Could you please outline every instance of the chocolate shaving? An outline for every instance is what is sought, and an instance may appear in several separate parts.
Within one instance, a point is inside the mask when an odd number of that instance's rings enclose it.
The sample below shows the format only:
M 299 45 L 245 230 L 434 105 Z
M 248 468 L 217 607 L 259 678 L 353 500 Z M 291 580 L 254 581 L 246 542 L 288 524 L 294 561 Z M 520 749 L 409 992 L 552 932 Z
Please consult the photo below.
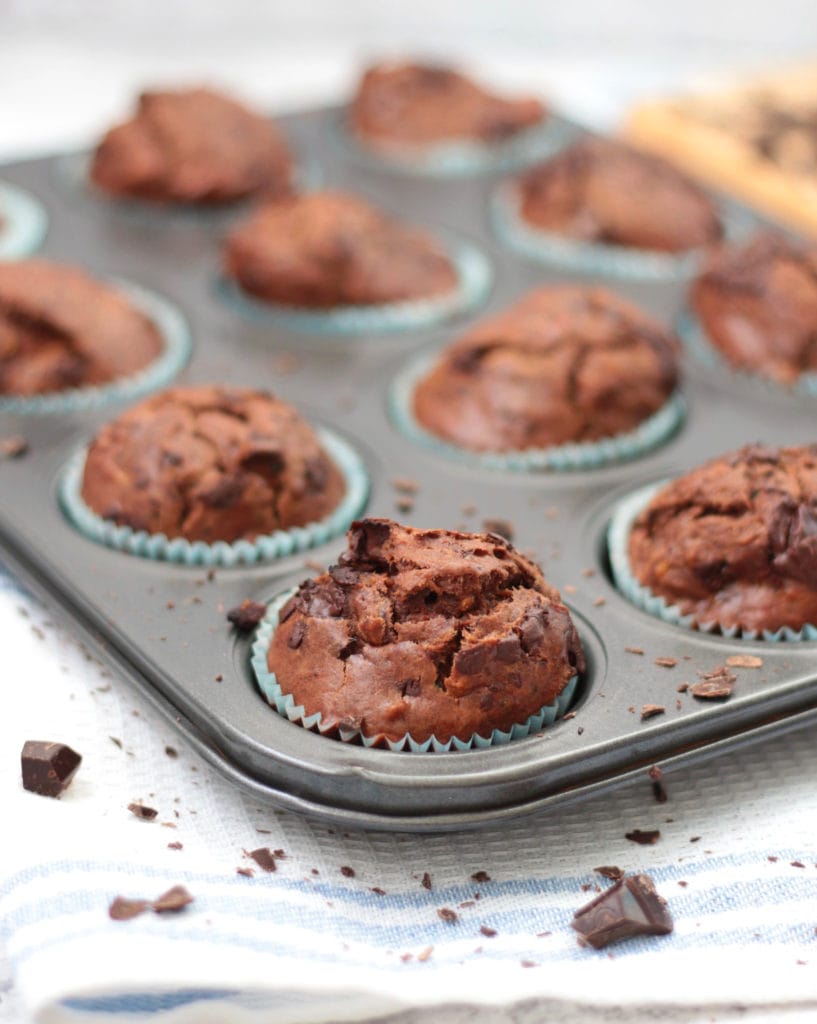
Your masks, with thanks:
M 693 696 L 699 699 L 727 699 L 731 697 L 736 679 L 735 675 L 724 665 L 709 672 L 701 675 L 701 680 L 691 685 L 689 689 Z
M 452 924 L 458 922 L 458 914 L 453 910 L 447 907 L 442 907 L 437 910 L 438 917 L 444 922 Z
M 421 885 L 426 889 L 430 891 L 432 888 L 432 882 L 430 874 L 425 871 L 421 879 Z
M 652 880 L 648 875 L 638 874 L 620 879 L 604 892 L 575 913 L 572 925 L 582 936 L 582 940 L 598 950 L 614 942 L 638 936 L 669 934 L 674 927 L 664 899 L 657 894 Z
M 641 710 L 641 721 L 663 714 L 666 710 L 665 706 L 657 704 L 643 704 Z

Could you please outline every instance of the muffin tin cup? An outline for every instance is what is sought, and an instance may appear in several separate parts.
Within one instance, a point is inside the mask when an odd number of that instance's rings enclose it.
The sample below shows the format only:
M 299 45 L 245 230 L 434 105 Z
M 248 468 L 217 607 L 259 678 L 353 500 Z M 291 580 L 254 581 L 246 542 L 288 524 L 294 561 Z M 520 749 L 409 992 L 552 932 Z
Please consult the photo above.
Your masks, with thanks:
M 48 217 L 44 206 L 29 192 L 5 182 L 0 182 L 0 260 L 11 260 L 20 259 L 30 255 L 38 249 L 46 236 L 48 225 Z
M 685 310 L 677 320 L 675 327 L 685 346 L 702 365 L 728 373 L 746 382 L 763 387 L 769 391 L 812 397 L 817 397 L 817 372 L 804 373 L 790 386 L 758 372 L 734 366 L 725 358 L 709 338 L 707 332 L 698 318 L 691 310 Z
M 456 271 L 458 284 L 454 290 L 436 297 L 368 306 L 361 305 L 336 307 L 325 311 L 296 307 L 265 301 L 244 291 L 238 283 L 227 277 L 221 277 L 218 282 L 218 292 L 221 298 L 246 318 L 262 324 L 280 325 L 294 330 L 328 336 L 346 336 L 423 330 L 442 323 L 454 315 L 467 313 L 480 304 L 488 293 L 493 277 L 490 262 L 480 250 L 470 244 L 458 242 L 447 245 L 447 254 Z
M 578 127 L 551 113 L 542 123 L 518 133 L 510 139 L 492 144 L 462 138 L 424 146 L 414 145 L 389 148 L 369 145 L 351 130 L 346 119 L 342 117 L 337 130 L 344 144 L 359 159 L 370 165 L 409 175 L 452 179 L 512 171 L 552 157 L 576 138 L 581 133 Z
M 343 474 L 347 489 L 339 505 L 321 521 L 260 536 L 253 541 L 242 540 L 231 542 L 219 541 L 211 544 L 137 530 L 97 515 L 83 500 L 81 492 L 86 450 L 78 451 L 69 461 L 60 480 L 59 489 L 60 504 L 69 521 L 85 536 L 95 542 L 120 551 L 147 559 L 194 566 L 227 567 L 265 563 L 316 547 L 345 532 L 350 524 L 364 509 L 369 495 L 369 478 L 363 461 L 352 446 L 332 431 L 321 428 L 316 431 L 324 449 Z
M 653 282 L 686 280 L 695 276 L 708 250 L 701 248 L 675 254 L 572 239 L 539 229 L 525 222 L 521 215 L 518 190 L 515 182 L 504 182 L 498 186 L 491 200 L 491 219 L 497 236 L 513 250 L 533 260 L 569 271 L 626 280 Z M 729 205 L 722 202 L 718 206 L 726 238 L 740 237 L 745 232 L 748 221 Z
M 401 432 L 413 442 L 435 453 L 479 469 L 525 472 L 590 470 L 638 458 L 664 443 L 675 434 L 685 420 L 686 404 L 680 392 L 676 390 L 661 408 L 632 431 L 594 441 L 564 444 L 551 447 L 507 452 L 484 452 L 472 451 L 444 441 L 425 428 L 414 415 L 413 400 L 416 386 L 434 364 L 440 353 L 423 355 L 410 361 L 394 379 L 389 394 L 389 410 L 393 421 Z
M 807 624 L 798 630 L 784 626 L 776 631 L 745 630 L 737 626 L 727 627 L 720 625 L 717 621 L 697 622 L 693 614 L 685 614 L 679 606 L 668 604 L 666 600 L 638 581 L 631 567 L 628 550 L 630 534 L 634 521 L 659 490 L 670 481 L 664 480 L 639 489 L 622 500 L 614 510 L 608 530 L 608 552 L 613 579 L 617 588 L 632 604 L 667 623 L 706 633 L 717 633 L 727 638 L 751 641 L 788 642 L 817 641 L 817 624 Z
M 504 746 L 513 741 L 537 733 L 563 716 L 569 709 L 578 685 L 579 677 L 573 676 L 555 700 L 507 731 L 495 729 L 486 737 L 476 733 L 466 739 L 454 737 L 444 742 L 432 736 L 421 742 L 407 733 L 395 741 L 382 736 L 366 736 L 360 730 L 334 725 L 324 725 L 321 712 L 307 715 L 303 706 L 298 705 L 291 694 L 284 694 L 275 675 L 267 667 L 267 654 L 278 620 L 280 610 L 297 590 L 293 588 L 279 595 L 270 602 L 266 615 L 257 629 L 251 652 L 251 665 L 259 688 L 270 705 L 282 716 L 292 722 L 326 737 L 348 743 L 359 743 L 366 747 L 384 747 L 394 752 L 419 753 L 443 753 Z
M 109 404 L 132 401 L 169 384 L 177 375 L 189 359 L 192 349 L 191 333 L 186 318 L 173 303 L 154 292 L 127 281 L 112 280 L 111 284 L 128 298 L 134 306 L 155 324 L 163 340 L 163 350 L 155 360 L 138 372 L 114 380 L 107 384 L 27 396 L 0 395 L 0 413 L 24 415 L 61 414 L 92 410 Z

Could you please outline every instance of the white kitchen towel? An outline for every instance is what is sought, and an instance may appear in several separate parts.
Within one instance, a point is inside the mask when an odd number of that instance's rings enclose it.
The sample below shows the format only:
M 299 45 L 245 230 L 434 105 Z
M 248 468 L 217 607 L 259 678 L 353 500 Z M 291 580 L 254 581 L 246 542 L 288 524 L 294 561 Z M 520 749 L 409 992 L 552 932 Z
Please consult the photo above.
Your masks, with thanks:
M 106 671 L 35 602 L 4 579 L 0 588 L 4 707 L 0 720 L 0 1022 L 15 1022 L 290 1022 L 425 1018 L 433 1006 L 436 1021 L 673 1021 L 817 1019 L 817 854 L 815 850 L 817 743 L 804 731 L 666 775 L 667 803 L 656 803 L 648 777 L 617 791 L 489 830 L 421 836 L 346 831 L 264 806 L 236 791 L 197 757 L 129 686 Z M 608 883 L 592 869 L 602 864 L 650 873 L 671 908 L 676 930 L 668 937 L 633 940 L 599 951 L 580 947 L 570 923 L 574 911 Z M 82 753 L 84 762 L 59 801 L 24 792 L 20 780 L 19 753 L 25 739 L 62 740 Z M 115 895 L 152 899 L 176 883 L 186 885 L 195 901 L 182 912 L 112 922 L 107 909 Z M 264 873 L 245 853 L 259 847 L 285 851 L 274 873 Z M 631 829 L 661 829 L 657 844 L 643 847 L 624 838 Z M 159 810 L 155 821 L 139 821 L 127 809 L 136 800 Z M 456 922 L 440 919 L 442 907 L 456 911 Z M 255 869 L 252 878 L 237 874 L 238 867 Z

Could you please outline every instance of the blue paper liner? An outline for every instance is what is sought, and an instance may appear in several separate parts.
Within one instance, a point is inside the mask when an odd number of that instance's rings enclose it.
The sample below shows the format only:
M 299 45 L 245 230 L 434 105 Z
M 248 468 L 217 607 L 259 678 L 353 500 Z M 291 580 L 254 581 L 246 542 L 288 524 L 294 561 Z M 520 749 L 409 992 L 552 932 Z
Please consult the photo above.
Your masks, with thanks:
M 686 347 L 699 362 L 711 369 L 715 369 L 728 373 L 745 382 L 760 387 L 767 392 L 817 397 L 817 372 L 803 373 L 792 385 L 787 385 L 757 371 L 734 366 L 724 357 L 716 346 L 712 343 L 699 319 L 691 310 L 686 310 L 677 318 L 676 329 Z
M 523 255 L 539 262 L 576 272 L 624 279 L 652 281 L 684 281 L 696 275 L 709 249 L 701 248 L 675 254 L 573 239 L 540 229 L 527 223 L 521 216 L 517 182 L 503 182 L 496 189 L 491 201 L 491 217 L 497 235 L 508 246 Z M 750 223 L 749 216 L 723 201 L 718 204 L 725 238 L 732 239 L 747 233 Z
M 263 201 L 263 195 L 253 195 L 221 203 L 164 202 L 125 196 L 116 196 L 95 185 L 90 176 L 90 169 L 94 151 L 88 149 L 61 154 L 57 162 L 57 174 L 62 184 L 70 190 L 109 205 L 117 213 L 151 227 L 182 222 L 199 223 L 203 225 L 222 226 L 238 216 L 245 216 L 254 206 Z M 299 192 L 319 189 L 324 177 L 322 167 L 315 160 L 302 160 L 293 165 L 292 188 Z
M 0 260 L 11 260 L 20 259 L 30 255 L 39 248 L 45 237 L 48 226 L 48 217 L 44 206 L 30 193 L 6 182 L 0 182 Z
M 389 407 L 392 420 L 404 435 L 425 449 L 473 467 L 492 470 L 526 472 L 587 470 L 638 458 L 665 442 L 679 429 L 685 417 L 686 405 L 680 392 L 676 391 L 661 408 L 632 431 L 595 441 L 582 442 L 510 452 L 481 452 L 469 450 L 442 440 L 419 423 L 413 412 L 413 397 L 416 386 L 436 362 L 439 352 L 413 358 L 394 379 L 389 392 Z
M 452 179 L 512 171 L 548 159 L 569 144 L 582 133 L 582 129 L 557 115 L 551 113 L 541 123 L 516 134 L 507 140 L 491 143 L 484 143 L 466 138 L 423 146 L 406 146 L 399 148 L 387 148 L 369 144 L 350 130 L 345 117 L 340 118 L 338 130 L 344 144 L 360 160 L 369 165 L 411 175 Z
M 613 579 L 617 588 L 632 604 L 667 623 L 706 633 L 718 633 L 730 639 L 741 639 L 749 641 L 796 642 L 817 640 L 817 625 L 808 624 L 797 630 L 787 627 L 772 631 L 745 630 L 737 626 L 723 627 L 715 621 L 697 622 L 694 614 L 684 614 L 679 605 L 671 605 L 663 598 L 639 582 L 632 570 L 629 558 L 629 538 L 634 521 L 658 491 L 671 481 L 665 480 L 641 488 L 621 500 L 615 508 L 608 529 L 608 551 Z
M 318 428 L 316 432 L 324 449 L 343 474 L 347 489 L 338 506 L 323 520 L 257 537 L 253 540 L 219 541 L 211 544 L 166 536 L 119 525 L 96 514 L 83 500 L 81 491 L 86 449 L 76 452 L 66 466 L 59 483 L 59 500 L 64 513 L 72 524 L 86 537 L 105 546 L 139 557 L 193 566 L 226 567 L 264 563 L 308 550 L 344 533 L 365 507 L 369 492 L 369 478 L 363 461 L 351 445 L 327 428 Z
M 128 298 L 137 309 L 153 321 L 163 340 L 163 350 L 151 363 L 136 373 L 115 379 L 106 384 L 26 396 L 0 395 L 0 413 L 23 415 L 61 414 L 94 409 L 108 404 L 132 401 L 169 384 L 186 364 L 192 349 L 191 335 L 188 323 L 182 312 L 169 300 L 150 290 L 128 281 L 112 279 L 109 283 Z
M 451 243 L 445 249 L 456 271 L 458 284 L 451 292 L 425 299 L 417 299 L 378 305 L 341 306 L 326 311 L 287 306 L 279 303 L 266 302 L 245 292 L 236 281 L 222 276 L 218 281 L 218 292 L 221 298 L 246 318 L 262 324 L 280 325 L 308 333 L 342 336 L 421 330 L 437 325 L 455 315 L 468 312 L 482 302 L 492 283 L 491 266 L 486 256 L 474 246 L 464 243 Z
M 283 717 L 307 729 L 316 731 L 321 735 L 344 742 L 359 742 L 368 748 L 383 743 L 383 737 L 369 738 L 356 729 L 322 728 L 322 713 L 306 715 L 304 707 L 296 704 L 293 695 L 283 693 L 274 673 L 267 668 L 267 654 L 281 608 L 296 593 L 296 587 L 279 595 L 269 603 L 266 615 L 259 625 L 252 645 L 251 664 L 260 690 L 272 707 Z M 433 736 L 422 742 L 415 741 L 408 733 L 396 741 L 384 740 L 388 750 L 416 753 L 460 751 L 506 745 L 512 741 L 534 734 L 554 722 L 568 711 L 577 687 L 579 676 L 573 676 L 556 699 L 523 722 L 515 725 L 508 732 L 495 729 L 486 738 L 476 733 L 464 740 L 455 737 L 443 743 Z

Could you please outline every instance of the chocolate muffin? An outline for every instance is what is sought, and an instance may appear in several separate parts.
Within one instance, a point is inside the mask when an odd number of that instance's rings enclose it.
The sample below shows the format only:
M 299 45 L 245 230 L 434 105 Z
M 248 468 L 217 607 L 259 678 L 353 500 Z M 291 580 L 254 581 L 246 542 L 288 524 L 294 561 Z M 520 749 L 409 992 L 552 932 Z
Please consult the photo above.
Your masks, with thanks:
M 669 253 L 678 253 L 708 245 L 720 239 L 723 231 L 716 207 L 699 187 L 672 166 L 659 158 L 634 151 L 616 141 L 588 136 L 571 145 L 551 159 L 528 172 L 519 182 L 520 214 L 523 221 L 534 228 L 576 240 Z
M 336 507 L 345 490 L 344 478 L 321 446 L 312 428 L 292 407 L 262 391 L 202 386 L 168 389 L 132 407 L 100 430 L 87 452 L 82 485 L 82 498 L 98 516 L 150 533 L 205 542 L 246 540 L 322 519 Z
M 447 67 L 409 63 L 382 63 L 366 69 L 350 108 L 350 123 L 353 131 L 365 144 L 378 148 L 395 150 L 427 147 L 446 142 L 467 140 L 491 144 L 503 141 L 543 121 L 547 112 L 539 100 L 532 98 L 506 99 L 490 93 L 465 76 Z
M 441 439 L 474 451 L 518 451 L 610 437 L 632 430 L 663 406 L 678 385 L 680 345 L 674 335 L 635 307 L 602 288 L 555 286 L 536 289 L 510 308 L 475 325 L 447 349 L 414 391 L 413 413 L 421 425 Z
M 268 666 L 285 694 L 291 694 L 307 714 L 322 713 L 322 731 L 336 727 L 360 730 L 365 737 L 397 741 L 408 732 L 415 740 L 488 737 L 494 729 L 507 731 L 556 699 L 572 677 L 584 671 L 586 660 L 569 612 L 537 566 L 497 535 L 414 529 L 383 519 L 369 519 L 353 523 L 339 564 L 317 578 L 304 583 L 280 613 L 268 654 Z
M 103 384 L 141 371 L 162 352 L 163 343 L 156 326 L 113 287 L 95 280 L 79 269 L 43 260 L 0 262 L 0 395 L 28 396 Z
M 401 224 L 355 196 L 327 190 L 268 203 L 230 234 L 226 245 L 225 270 L 247 292 L 264 300 L 290 306 L 325 309 L 353 305 L 375 305 L 438 296 L 453 291 L 457 284 L 456 271 L 440 245 L 427 233 Z
M 809 623 L 817 623 L 817 446 L 774 448 L 754 445 L 713 460 L 666 485 L 634 521 L 629 543 L 630 566 L 638 581 L 700 624 L 715 622 L 724 627 L 774 631 L 786 626 L 796 630 Z
M 766 376 L 787 385 L 795 383 L 801 374 L 817 372 L 817 247 L 801 242 L 794 242 L 777 233 L 767 231 L 740 245 L 724 247 L 713 255 L 692 288 L 692 303 L 709 340 L 732 366 Z
M 292 160 L 284 140 L 273 123 L 223 94 L 202 87 L 178 91 L 150 91 L 139 96 L 136 116 L 107 132 L 94 154 L 90 173 L 94 184 L 114 195 L 162 203 L 219 204 L 254 195 L 285 195 L 291 191 Z

